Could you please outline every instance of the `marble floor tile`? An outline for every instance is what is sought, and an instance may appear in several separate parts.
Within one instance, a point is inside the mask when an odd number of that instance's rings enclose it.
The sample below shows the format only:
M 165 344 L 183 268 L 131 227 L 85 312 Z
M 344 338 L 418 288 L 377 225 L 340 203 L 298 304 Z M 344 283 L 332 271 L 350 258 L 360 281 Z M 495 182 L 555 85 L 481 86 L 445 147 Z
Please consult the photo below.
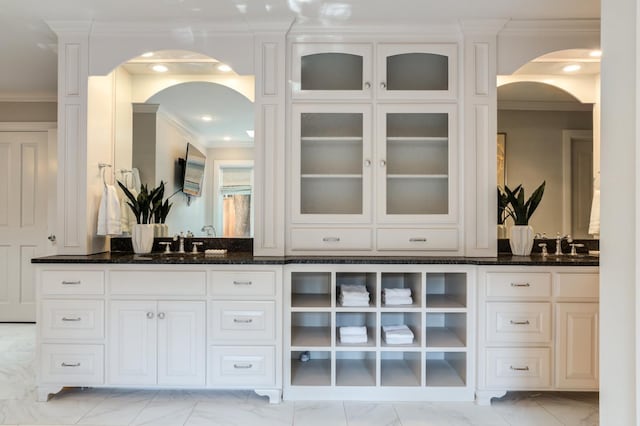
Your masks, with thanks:
M 393 403 L 402 425 L 403 426 L 471 426 L 509 426 L 509 424 L 504 418 L 489 407 L 481 407 L 476 405 L 472 402 L 466 402 L 444 403 Z
M 361 402 L 345 402 L 344 405 L 348 426 L 402 426 L 395 409 L 391 403 Z
M 494 399 L 491 406 L 493 410 L 501 415 L 510 425 L 527 426 L 538 426 L 542 425 L 549 426 L 564 426 L 561 422 L 548 411 L 546 410 L 537 402 L 536 397 L 530 397 L 519 395 L 510 395 L 508 393 L 506 397 L 499 399 Z
M 99 402 L 99 400 L 85 400 L 73 398 L 62 398 L 58 399 L 54 398 L 46 402 L 37 402 L 34 394 L 29 399 L 17 399 L 5 400 L 0 417 L 2 424 L 10 424 L 14 423 L 22 425 L 61 424 L 75 424 L 86 414 L 92 410 Z
M 114 390 L 108 397 L 98 403 L 94 408 L 81 418 L 78 424 L 89 425 L 95 425 L 97 424 L 107 426 L 112 425 L 116 426 L 127 425 L 133 421 L 153 399 L 157 392 L 153 390 Z
M 569 426 L 594 426 L 598 425 L 599 419 L 599 408 L 597 402 L 587 399 L 588 400 L 573 399 L 570 394 L 564 397 L 556 395 L 540 395 L 536 400 L 543 408 L 554 416 L 563 424 Z
M 347 421 L 344 406 L 342 402 L 318 402 L 303 401 L 299 402 L 295 402 L 294 423 L 297 426 L 325 426 L 329 425 L 334 426 L 347 425 Z
M 270 404 L 262 402 L 258 403 L 248 402 L 239 402 L 232 404 L 217 402 L 203 402 L 197 403 L 190 416 L 184 426 L 243 426 L 247 425 L 256 426 L 290 426 L 293 424 L 294 408 L 294 404 L 290 402 L 284 402 L 280 404 Z M 324 423 L 328 425 L 333 423 Z
M 197 403 L 196 401 L 181 398 L 167 399 L 162 398 L 160 399 L 154 399 L 145 407 L 141 411 L 129 425 L 138 426 L 146 425 L 153 426 L 183 426 L 191 414 Z

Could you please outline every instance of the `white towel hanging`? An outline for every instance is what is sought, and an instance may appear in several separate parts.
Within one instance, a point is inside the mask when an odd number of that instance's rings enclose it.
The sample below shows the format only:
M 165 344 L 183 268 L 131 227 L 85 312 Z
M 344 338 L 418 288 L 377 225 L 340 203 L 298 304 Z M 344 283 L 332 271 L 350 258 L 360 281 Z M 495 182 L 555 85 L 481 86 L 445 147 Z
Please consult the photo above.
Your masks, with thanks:
M 120 201 L 119 203 L 117 192 L 114 186 L 105 183 L 98 214 L 97 235 L 121 235 L 121 216 Z

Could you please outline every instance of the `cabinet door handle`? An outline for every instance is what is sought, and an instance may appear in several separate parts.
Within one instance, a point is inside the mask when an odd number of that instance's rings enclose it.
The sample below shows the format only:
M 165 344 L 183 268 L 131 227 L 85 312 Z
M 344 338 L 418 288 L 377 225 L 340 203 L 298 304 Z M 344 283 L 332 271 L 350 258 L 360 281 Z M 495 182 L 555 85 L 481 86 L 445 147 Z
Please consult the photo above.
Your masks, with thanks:
M 510 285 L 512 286 L 510 287 L 530 287 L 530 283 L 526 282 L 527 283 L 513 283 L 513 281 Z
M 365 82 L 364 84 L 364 88 L 366 89 L 370 89 L 371 87 L 371 83 L 369 82 Z
M 252 323 L 253 321 L 253 319 L 242 319 L 234 318 L 233 321 L 235 323 L 246 323 L 244 324 Z
M 323 237 L 322 240 L 324 242 L 339 242 L 340 240 L 340 238 L 338 237 Z
M 147 311 L 146 316 L 149 319 L 153 319 L 154 317 L 154 313 L 152 312 L 148 312 Z
M 253 365 L 249 363 L 250 364 L 234 364 L 234 368 L 237 369 L 250 369 L 254 366 Z
M 386 84 L 385 82 L 381 82 L 380 84 L 380 88 L 382 89 L 386 89 Z
M 368 159 L 367 158 L 364 162 L 365 167 L 370 167 L 371 165 L 371 161 Z
M 421 237 L 411 237 L 413 238 L 409 238 L 409 242 L 427 242 L 427 238 Z
M 165 318 L 165 314 L 164 312 L 160 312 L 159 314 L 158 312 L 158 318 L 162 320 L 163 319 Z
M 69 322 L 74 322 L 81 321 L 81 317 L 70 318 L 68 317 L 62 317 L 62 321 Z
M 234 279 L 233 284 L 236 285 L 252 285 L 252 281 L 235 281 Z
M 510 320 L 510 324 L 515 325 L 530 325 L 530 321 L 528 320 L 522 321 Z
M 64 285 L 80 285 L 81 283 L 81 281 L 79 280 L 75 281 L 62 281 L 61 284 Z
M 80 363 L 72 363 L 74 364 L 62 362 L 61 365 L 63 367 L 78 367 L 82 364 Z
M 510 369 L 513 371 L 529 371 L 529 367 L 528 366 L 522 367 L 518 367 L 510 366 Z
M 381 161 L 380 159 L 380 165 L 381 167 L 385 167 L 386 165 L 386 160 L 382 159 Z

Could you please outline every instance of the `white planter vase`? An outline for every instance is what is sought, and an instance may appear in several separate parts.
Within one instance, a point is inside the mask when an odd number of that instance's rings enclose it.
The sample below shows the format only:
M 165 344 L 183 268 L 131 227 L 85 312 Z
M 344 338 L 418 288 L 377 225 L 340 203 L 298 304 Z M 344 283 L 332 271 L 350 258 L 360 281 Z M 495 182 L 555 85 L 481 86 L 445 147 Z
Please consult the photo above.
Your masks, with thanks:
M 510 235 L 510 246 L 513 255 L 523 256 L 527 256 L 531 254 L 534 240 L 534 236 L 533 227 L 526 225 L 515 225 L 511 228 Z
M 134 253 L 139 254 L 143 254 L 150 253 L 152 250 L 154 239 L 154 234 L 155 226 L 152 224 L 135 224 L 132 228 L 132 242 Z

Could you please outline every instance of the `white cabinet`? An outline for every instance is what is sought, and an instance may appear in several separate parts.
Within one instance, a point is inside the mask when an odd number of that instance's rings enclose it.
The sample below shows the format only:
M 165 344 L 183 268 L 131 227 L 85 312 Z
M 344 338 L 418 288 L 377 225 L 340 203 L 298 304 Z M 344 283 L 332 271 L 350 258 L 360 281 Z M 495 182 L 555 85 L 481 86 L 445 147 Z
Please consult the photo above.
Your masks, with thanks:
M 594 267 L 528 267 L 504 266 L 500 267 L 481 267 L 479 271 L 478 326 L 478 375 L 476 395 L 479 404 L 489 404 L 491 398 L 501 396 L 508 390 L 598 390 L 598 269 Z
M 230 265 L 119 265 L 41 265 L 37 266 L 38 342 L 38 398 L 44 401 L 65 386 L 133 386 L 252 389 L 276 403 L 281 399 L 282 266 Z
M 473 400 L 474 380 L 473 286 L 469 285 L 474 279 L 473 268 L 411 265 L 375 265 L 297 265 L 289 267 L 286 275 L 285 320 L 284 390 L 286 399 L 452 400 Z M 368 293 L 367 300 L 350 307 L 340 296 L 343 285 L 363 285 Z M 386 340 L 383 327 L 407 325 L 414 338 L 402 344 Z M 382 295 L 399 289 L 411 295 L 411 303 L 394 304 Z M 343 327 L 357 328 L 367 336 L 354 342 L 340 338 Z
M 205 302 L 177 301 L 125 301 L 115 300 L 111 304 L 110 364 L 110 383 L 114 384 L 205 385 Z

